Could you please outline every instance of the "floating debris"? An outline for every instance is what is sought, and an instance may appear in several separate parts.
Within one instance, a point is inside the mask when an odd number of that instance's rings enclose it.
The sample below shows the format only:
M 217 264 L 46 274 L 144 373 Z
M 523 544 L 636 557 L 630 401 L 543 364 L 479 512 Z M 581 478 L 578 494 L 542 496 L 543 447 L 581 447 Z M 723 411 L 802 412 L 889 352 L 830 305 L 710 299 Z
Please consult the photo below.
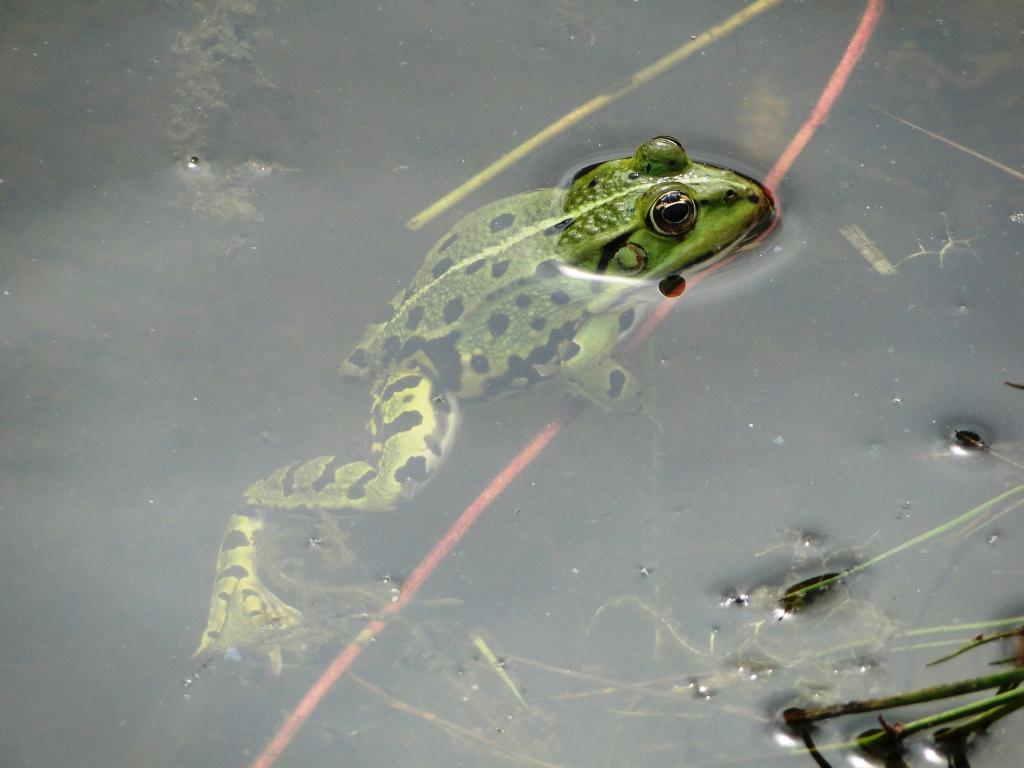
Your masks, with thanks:
M 880 275 L 893 275 L 897 273 L 896 268 L 879 248 L 858 225 L 848 225 L 839 228 L 839 232 L 844 236 L 857 251 Z

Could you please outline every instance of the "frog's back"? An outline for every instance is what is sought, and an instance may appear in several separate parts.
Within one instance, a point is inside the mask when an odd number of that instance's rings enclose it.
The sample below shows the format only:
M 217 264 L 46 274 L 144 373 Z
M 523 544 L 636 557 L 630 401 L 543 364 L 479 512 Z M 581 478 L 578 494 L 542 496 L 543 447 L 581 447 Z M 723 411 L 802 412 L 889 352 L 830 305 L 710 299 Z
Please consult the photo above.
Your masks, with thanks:
M 560 231 L 562 189 L 541 189 L 494 202 L 475 211 L 457 223 L 430 250 L 423 265 L 406 288 L 393 298 L 375 323 L 368 326 L 356 348 L 342 364 L 342 374 L 365 379 L 376 376 L 419 348 L 447 345 L 464 334 L 466 323 L 477 316 L 477 309 L 512 283 L 529 279 L 535 274 L 538 264 L 552 258 Z

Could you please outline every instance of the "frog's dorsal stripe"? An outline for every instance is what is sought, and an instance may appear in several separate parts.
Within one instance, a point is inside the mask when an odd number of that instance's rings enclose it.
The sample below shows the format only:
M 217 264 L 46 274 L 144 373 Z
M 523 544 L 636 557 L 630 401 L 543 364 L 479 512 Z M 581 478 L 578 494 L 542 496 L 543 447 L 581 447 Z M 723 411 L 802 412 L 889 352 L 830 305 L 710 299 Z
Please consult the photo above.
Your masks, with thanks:
M 649 186 L 649 179 L 642 183 L 631 184 L 615 192 L 591 200 L 584 204 L 568 210 L 557 209 L 554 214 L 536 219 L 516 227 L 511 227 L 508 236 L 495 239 L 486 247 L 475 249 L 470 255 L 473 261 L 480 259 L 491 259 L 530 238 L 543 233 L 556 236 L 566 231 L 576 222 L 595 210 L 636 194 Z M 537 193 L 564 194 L 561 190 L 538 190 Z M 500 210 L 504 201 L 497 201 L 489 206 Z M 469 262 L 469 257 L 461 263 Z

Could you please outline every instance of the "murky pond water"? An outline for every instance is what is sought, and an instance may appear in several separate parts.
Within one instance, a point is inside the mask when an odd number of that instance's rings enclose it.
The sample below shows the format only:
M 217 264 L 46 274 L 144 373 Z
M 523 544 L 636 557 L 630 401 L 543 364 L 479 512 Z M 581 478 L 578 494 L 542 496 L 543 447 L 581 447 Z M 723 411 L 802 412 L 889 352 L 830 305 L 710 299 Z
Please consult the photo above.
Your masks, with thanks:
M 3 155 L 0 167 L 0 584 L 0 764 L 7 766 L 246 766 L 341 647 L 390 599 L 444 530 L 502 467 L 564 406 L 558 382 L 542 383 L 521 397 L 467 404 L 447 462 L 430 485 L 395 513 L 333 516 L 284 512 L 268 520 L 267 559 L 300 597 L 306 617 L 278 662 L 253 648 L 231 646 L 192 659 L 204 629 L 220 537 L 249 485 L 284 465 L 322 455 L 363 456 L 367 387 L 342 383 L 337 368 L 390 298 L 406 287 L 436 240 L 464 214 L 504 196 L 558 183 L 594 161 L 627 154 L 652 135 L 676 135 L 693 156 L 763 178 L 811 109 L 862 14 L 859 2 L 781 2 L 547 143 L 435 221 L 413 232 L 406 220 L 530 135 L 745 7 L 743 3 L 346 3 L 213 0 L 202 3 L 20 4 L 7 8 L 0 38 Z M 660 766 L 813 764 L 778 723 L 782 708 L 882 695 L 987 673 L 1015 649 L 997 643 L 926 668 L 998 619 L 1020 616 L 1021 511 L 1015 490 L 1024 480 L 1024 392 L 1005 383 L 1024 383 L 1024 202 L 1020 137 L 1024 10 L 1010 2 L 900 4 L 888 8 L 839 102 L 777 189 L 783 225 L 736 264 L 687 291 L 629 366 L 644 383 L 647 417 L 585 410 L 494 504 L 313 715 L 277 764 Z M 786 621 L 777 617 L 784 587 L 862 563 L 1012 490 L 973 520 L 862 570 Z M 1024 746 L 1020 717 L 1008 716 L 971 745 L 971 766 L 1009 765 Z M 878 722 L 866 714 L 821 726 L 817 743 L 840 742 Z M 926 736 L 909 741 L 908 764 L 933 762 Z M 904 722 L 950 706 L 941 702 L 885 713 Z M 832 764 L 856 764 L 857 756 L 839 750 Z

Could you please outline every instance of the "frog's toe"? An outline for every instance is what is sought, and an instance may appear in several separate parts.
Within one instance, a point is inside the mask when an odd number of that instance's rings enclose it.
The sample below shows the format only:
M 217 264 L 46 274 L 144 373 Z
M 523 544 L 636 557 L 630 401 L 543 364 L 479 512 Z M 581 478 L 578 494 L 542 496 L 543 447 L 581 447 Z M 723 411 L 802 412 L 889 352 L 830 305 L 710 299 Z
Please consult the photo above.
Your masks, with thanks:
M 286 630 L 299 624 L 301 617 L 300 612 L 277 596 L 242 566 L 236 565 L 228 569 L 238 572 L 222 573 L 218 580 L 218 589 L 212 599 L 208 620 L 201 642 L 194 655 L 235 647 L 242 648 L 260 646 L 272 648 L 273 644 L 268 635 Z

